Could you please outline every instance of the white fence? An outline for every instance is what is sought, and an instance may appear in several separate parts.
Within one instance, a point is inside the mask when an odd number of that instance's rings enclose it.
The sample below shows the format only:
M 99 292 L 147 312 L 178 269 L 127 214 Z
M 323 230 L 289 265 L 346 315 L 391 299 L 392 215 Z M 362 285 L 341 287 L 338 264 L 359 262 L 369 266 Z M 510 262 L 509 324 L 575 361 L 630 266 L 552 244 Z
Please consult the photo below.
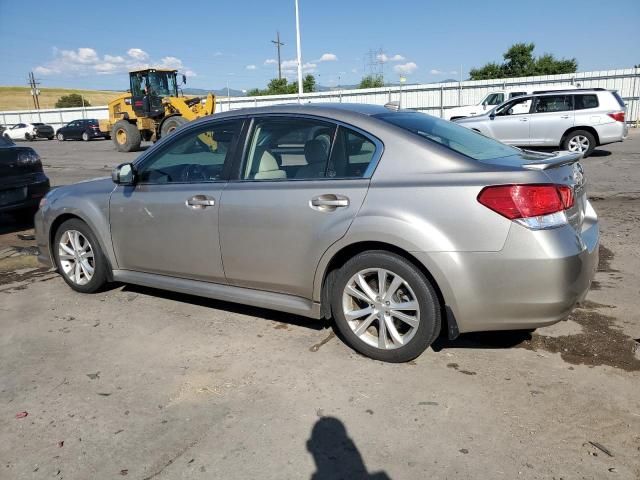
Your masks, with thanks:
M 573 85 L 583 88 L 604 88 L 618 91 L 627 105 L 627 121 L 634 123 L 640 121 L 640 68 L 587 72 L 570 74 L 459 82 L 398 86 L 367 89 L 339 90 L 304 94 L 300 101 L 318 103 L 327 102 L 362 103 L 382 105 L 390 101 L 401 101 L 402 107 L 420 111 L 441 117 L 445 109 L 463 105 L 469 105 L 477 103 L 489 92 L 497 89 L 530 87 L 541 90 L 547 87 Z M 106 107 L 96 107 L 0 112 L 0 124 L 11 125 L 23 122 L 38 121 L 50 124 L 56 128 L 78 118 L 108 118 L 108 112 Z M 216 112 L 221 112 L 243 108 L 297 102 L 298 94 L 252 97 L 233 97 L 217 100 Z

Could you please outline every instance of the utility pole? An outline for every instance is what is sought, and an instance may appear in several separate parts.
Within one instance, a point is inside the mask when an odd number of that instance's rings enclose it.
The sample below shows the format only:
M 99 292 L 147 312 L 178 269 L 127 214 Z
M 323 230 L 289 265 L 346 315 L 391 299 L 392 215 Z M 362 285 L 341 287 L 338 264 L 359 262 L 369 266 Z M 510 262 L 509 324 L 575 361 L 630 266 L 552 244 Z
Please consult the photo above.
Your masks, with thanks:
M 298 85 L 299 102 L 303 92 L 302 67 L 302 63 L 301 56 L 302 58 L 301 49 L 300 30 L 299 15 L 299 11 L 298 0 L 295 0 L 295 6 L 296 28 L 297 54 L 297 63 Z
M 279 32 L 277 32 L 276 40 L 271 40 L 271 42 L 275 44 L 277 48 L 278 73 L 278 78 L 280 81 L 282 77 L 281 72 L 281 46 L 282 46 L 286 45 L 280 41 Z
M 38 110 L 40 109 L 39 101 L 38 97 L 40 93 L 38 86 L 41 82 L 36 81 L 33 72 L 29 72 L 28 83 L 30 88 L 30 92 L 33 98 L 34 106 L 35 109 Z

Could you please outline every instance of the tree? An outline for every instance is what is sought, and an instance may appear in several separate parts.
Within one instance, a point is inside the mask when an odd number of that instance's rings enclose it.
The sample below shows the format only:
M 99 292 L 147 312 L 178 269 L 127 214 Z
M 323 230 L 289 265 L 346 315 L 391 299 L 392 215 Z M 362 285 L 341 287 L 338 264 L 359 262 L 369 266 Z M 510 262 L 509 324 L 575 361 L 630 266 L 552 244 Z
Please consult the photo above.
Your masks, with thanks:
M 294 94 L 298 92 L 298 85 L 296 81 L 289 83 L 286 78 L 279 79 L 275 78 L 268 83 L 267 88 L 263 90 L 256 88 L 249 90 L 246 95 L 251 96 L 276 95 L 285 94 Z M 313 75 L 309 74 L 303 78 L 303 93 L 309 93 L 315 91 L 316 83 L 315 77 Z
M 479 80 L 499 78 L 506 78 L 521 77 L 539 75 L 550 75 L 576 72 L 578 64 L 575 58 L 569 59 L 556 59 L 552 54 L 546 53 L 541 56 L 536 58 L 533 53 L 535 48 L 535 43 L 518 43 L 511 46 L 503 55 L 504 62 L 500 63 L 491 62 L 482 67 L 471 69 L 470 74 L 471 80 Z
M 82 106 L 88 107 L 92 105 L 88 102 L 85 97 L 84 102 L 82 95 L 75 93 L 63 96 L 58 99 L 55 105 L 55 108 L 61 108 L 84 107 Z
M 384 86 L 384 78 L 380 75 L 368 75 L 363 77 L 359 85 L 359 88 L 376 88 Z

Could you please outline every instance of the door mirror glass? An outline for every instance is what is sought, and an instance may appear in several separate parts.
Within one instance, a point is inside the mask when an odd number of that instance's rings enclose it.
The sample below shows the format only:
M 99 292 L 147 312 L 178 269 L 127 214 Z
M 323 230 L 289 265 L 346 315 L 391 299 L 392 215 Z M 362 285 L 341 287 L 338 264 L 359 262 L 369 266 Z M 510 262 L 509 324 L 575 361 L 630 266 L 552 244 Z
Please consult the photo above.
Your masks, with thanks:
M 133 164 L 129 163 L 123 163 L 115 168 L 112 172 L 112 178 L 113 182 L 119 185 L 133 185 L 135 181 L 135 172 Z

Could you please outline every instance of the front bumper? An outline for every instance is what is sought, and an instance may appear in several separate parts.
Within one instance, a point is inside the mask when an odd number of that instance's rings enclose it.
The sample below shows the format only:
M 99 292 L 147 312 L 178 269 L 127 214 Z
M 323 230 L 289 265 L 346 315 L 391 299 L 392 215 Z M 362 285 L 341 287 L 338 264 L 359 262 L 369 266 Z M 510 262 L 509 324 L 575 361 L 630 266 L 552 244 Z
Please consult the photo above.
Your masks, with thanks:
M 513 223 L 503 250 L 499 252 L 469 252 L 413 253 L 427 267 L 440 287 L 445 301 L 454 316 L 459 332 L 539 328 L 566 319 L 577 304 L 585 298 L 598 265 L 599 232 L 597 216 L 590 206 L 580 232 L 569 226 L 548 230 L 532 231 Z

